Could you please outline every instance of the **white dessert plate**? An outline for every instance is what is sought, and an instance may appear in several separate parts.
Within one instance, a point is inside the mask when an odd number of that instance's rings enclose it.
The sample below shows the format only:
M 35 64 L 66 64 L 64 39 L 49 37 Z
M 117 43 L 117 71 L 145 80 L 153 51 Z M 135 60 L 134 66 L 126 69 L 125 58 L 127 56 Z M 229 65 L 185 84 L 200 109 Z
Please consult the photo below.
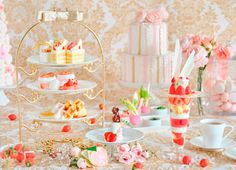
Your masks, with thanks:
M 145 121 L 143 121 L 144 118 L 146 120 L 152 118 L 152 117 L 156 117 L 158 115 L 149 115 L 145 116 L 142 116 L 142 121 L 143 122 L 139 123 L 141 124 L 131 128 L 139 130 L 145 133 L 152 133 L 159 132 L 168 131 L 170 129 L 170 125 L 169 120 L 161 118 L 161 127 L 160 125 L 156 125 L 156 126 L 146 124 Z M 127 117 L 121 119 L 129 122 L 129 118 Z
M 27 57 L 27 62 L 33 64 L 35 64 L 41 67 L 45 67 L 58 68 L 64 67 L 71 68 L 75 68 L 80 67 L 84 65 L 85 65 L 98 61 L 98 58 L 93 56 L 85 56 L 85 60 L 84 61 L 77 64 L 57 64 L 47 63 L 43 63 L 39 61 L 39 56 L 35 57 L 37 56 L 32 56 L 28 58 Z
M 97 116 L 102 115 L 100 114 L 102 113 L 97 110 L 93 109 L 89 109 L 88 111 L 87 109 L 87 115 L 86 117 L 76 118 L 72 118 L 68 119 L 60 118 L 58 119 L 54 117 L 48 117 L 42 118 L 40 117 L 40 113 L 38 113 L 36 118 L 33 120 L 37 120 L 43 122 L 50 122 L 63 123 L 77 121 L 87 120 L 87 119 L 99 117 Z
M 86 137 L 91 140 L 95 142 L 106 144 L 118 144 L 129 143 L 137 141 L 142 139 L 144 136 L 143 132 L 140 131 L 136 129 L 130 128 L 124 128 L 123 131 L 123 139 L 119 140 L 118 140 L 115 142 L 106 142 L 104 138 L 104 133 L 110 131 L 110 128 L 98 128 L 100 129 L 95 129 L 90 131 L 86 133 Z
M 227 138 L 224 140 L 223 141 L 221 147 L 217 148 L 211 148 L 205 147 L 203 141 L 203 137 L 201 136 L 197 136 L 199 137 L 195 137 L 190 140 L 190 143 L 194 146 L 205 150 L 212 151 L 217 151 L 229 148 L 230 147 L 235 146 L 236 144 L 232 139 L 228 138 Z
M 42 89 L 39 87 L 38 82 L 35 82 L 27 84 L 26 87 L 33 90 L 43 93 L 52 94 L 76 94 L 81 93 L 94 88 L 98 85 L 94 82 L 83 80 L 78 80 L 79 88 L 75 90 L 56 90 Z
M 229 148 L 227 148 L 223 153 L 225 156 L 234 160 L 236 160 L 236 147 L 232 147 L 234 148 L 231 147 Z

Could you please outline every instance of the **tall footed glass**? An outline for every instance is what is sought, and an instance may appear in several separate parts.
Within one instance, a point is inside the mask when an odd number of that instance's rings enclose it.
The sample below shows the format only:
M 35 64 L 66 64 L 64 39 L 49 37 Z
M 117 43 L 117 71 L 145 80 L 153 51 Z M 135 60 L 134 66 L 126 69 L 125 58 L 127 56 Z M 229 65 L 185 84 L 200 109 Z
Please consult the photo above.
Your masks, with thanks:
M 173 146 L 176 152 L 176 156 L 178 157 L 180 156 L 185 144 L 185 137 L 189 123 L 189 119 L 191 107 L 192 97 L 191 93 L 192 93 L 189 86 L 189 82 L 188 78 L 184 78 L 180 77 L 181 78 L 174 79 L 174 82 L 172 79 L 172 84 L 169 90 L 168 103 L 169 103 L 170 115 L 170 122 L 171 126 L 172 140 Z

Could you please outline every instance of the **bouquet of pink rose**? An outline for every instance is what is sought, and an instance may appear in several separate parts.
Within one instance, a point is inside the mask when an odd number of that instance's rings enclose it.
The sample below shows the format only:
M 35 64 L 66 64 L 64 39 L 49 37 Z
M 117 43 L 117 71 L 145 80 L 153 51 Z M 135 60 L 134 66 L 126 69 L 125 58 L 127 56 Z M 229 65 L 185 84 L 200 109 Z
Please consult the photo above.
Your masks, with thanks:
M 145 162 L 146 159 L 149 158 L 149 152 L 145 150 L 146 151 L 144 151 L 139 143 L 138 143 L 135 145 L 123 144 L 119 146 L 118 147 L 118 161 L 121 163 L 128 164 L 132 164 L 138 162 L 142 163 Z
M 195 53 L 194 59 L 195 67 L 198 68 L 197 86 L 197 90 L 202 92 L 203 74 L 206 68 L 208 68 L 208 70 L 211 70 L 212 64 L 214 59 L 218 60 L 221 65 L 223 65 L 227 64 L 227 60 L 233 55 L 232 49 L 230 46 L 219 44 L 213 38 L 205 36 L 193 35 L 188 35 L 181 40 L 181 44 L 183 57 L 187 58 L 194 49 Z M 198 110 L 200 115 L 204 113 L 203 112 L 202 102 L 201 98 L 198 98 Z M 224 72 L 221 77 L 224 79 L 228 76 L 226 71 L 221 71 Z M 210 78 L 207 84 L 209 85 L 211 80 Z

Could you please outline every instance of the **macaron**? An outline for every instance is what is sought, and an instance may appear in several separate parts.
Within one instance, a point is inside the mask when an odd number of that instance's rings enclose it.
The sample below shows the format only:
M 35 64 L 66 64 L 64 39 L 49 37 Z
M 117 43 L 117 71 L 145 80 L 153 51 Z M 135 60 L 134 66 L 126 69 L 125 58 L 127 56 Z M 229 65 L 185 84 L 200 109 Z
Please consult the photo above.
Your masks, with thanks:
M 226 102 L 227 102 L 229 98 L 229 94 L 225 92 L 225 94 L 224 92 L 221 96 L 221 101 Z
M 230 102 L 225 102 L 221 107 L 223 111 L 227 111 L 231 109 L 232 105 Z

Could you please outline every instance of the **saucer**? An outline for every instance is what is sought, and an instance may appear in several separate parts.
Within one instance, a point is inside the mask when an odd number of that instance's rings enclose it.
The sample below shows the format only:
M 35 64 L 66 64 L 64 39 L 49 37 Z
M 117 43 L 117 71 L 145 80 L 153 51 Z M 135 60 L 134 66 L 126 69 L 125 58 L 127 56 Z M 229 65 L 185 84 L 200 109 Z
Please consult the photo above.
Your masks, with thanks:
M 236 160 L 236 147 L 232 147 L 234 148 L 231 147 L 227 149 L 222 153 L 225 155 L 225 156 L 234 160 Z
M 229 147 L 231 147 L 236 144 L 232 139 L 226 138 L 226 139 L 222 141 L 222 143 L 221 147 L 215 148 L 211 148 L 205 147 L 203 141 L 203 137 L 201 136 L 197 136 L 199 137 L 195 137 L 190 140 L 190 143 L 194 146 L 205 150 L 212 151 L 220 151 Z

